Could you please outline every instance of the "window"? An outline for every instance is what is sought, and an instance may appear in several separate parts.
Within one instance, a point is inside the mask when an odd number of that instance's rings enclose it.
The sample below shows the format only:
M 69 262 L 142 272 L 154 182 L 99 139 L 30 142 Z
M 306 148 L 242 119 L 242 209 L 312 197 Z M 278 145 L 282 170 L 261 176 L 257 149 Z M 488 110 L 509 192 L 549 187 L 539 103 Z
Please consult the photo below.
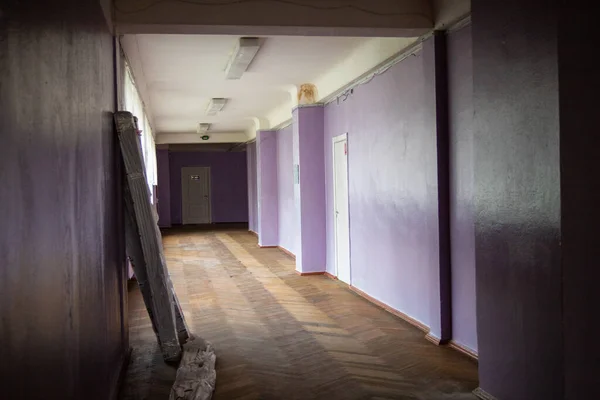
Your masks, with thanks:
M 145 167 L 146 176 L 152 203 L 156 203 L 152 197 L 153 186 L 157 184 L 157 174 L 156 149 L 153 132 L 145 110 L 144 104 L 140 96 L 134 81 L 129 65 L 125 62 L 125 72 L 123 97 L 124 109 L 130 112 L 138 118 L 138 126 L 141 131 L 141 143 L 142 151 Z

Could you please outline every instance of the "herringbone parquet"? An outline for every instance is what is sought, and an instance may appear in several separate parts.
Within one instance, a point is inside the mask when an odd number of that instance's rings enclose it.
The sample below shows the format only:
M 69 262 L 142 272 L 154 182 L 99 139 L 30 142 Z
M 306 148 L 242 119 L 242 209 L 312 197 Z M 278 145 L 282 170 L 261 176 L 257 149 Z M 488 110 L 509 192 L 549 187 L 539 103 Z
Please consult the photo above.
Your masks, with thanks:
M 242 230 L 203 231 L 179 230 L 164 235 L 165 252 L 171 276 L 192 332 L 212 342 L 217 352 L 217 384 L 214 400 L 243 399 L 417 399 L 422 400 L 475 399 L 470 393 L 477 385 L 477 364 L 453 350 L 436 346 L 425 340 L 421 331 L 358 296 L 342 284 L 322 276 L 298 276 L 294 271 L 294 260 L 277 249 L 258 249 L 255 237 Z M 130 341 L 134 351 L 121 393 L 121 399 L 167 399 L 176 370 L 163 364 L 138 288 L 134 285 L 130 291 Z

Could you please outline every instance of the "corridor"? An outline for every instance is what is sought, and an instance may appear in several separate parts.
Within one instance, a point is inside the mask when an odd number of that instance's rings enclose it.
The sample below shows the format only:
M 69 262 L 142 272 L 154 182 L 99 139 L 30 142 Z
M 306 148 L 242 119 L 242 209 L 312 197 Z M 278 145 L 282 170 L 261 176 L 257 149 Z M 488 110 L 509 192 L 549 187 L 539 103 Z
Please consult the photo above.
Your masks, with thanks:
M 298 276 L 294 270 L 294 260 L 276 248 L 258 248 L 256 238 L 244 230 L 207 231 L 180 229 L 164 233 L 164 248 L 171 276 L 192 333 L 213 342 L 217 356 L 217 384 L 213 399 L 420 399 L 424 400 L 451 399 L 474 399 L 470 392 L 477 387 L 477 364 L 454 350 L 435 346 L 424 339 L 423 332 L 356 295 L 341 283 L 322 276 Z M 134 349 L 120 396 L 122 400 L 167 398 L 176 370 L 164 364 L 138 288 L 134 283 L 129 291 L 130 346 Z

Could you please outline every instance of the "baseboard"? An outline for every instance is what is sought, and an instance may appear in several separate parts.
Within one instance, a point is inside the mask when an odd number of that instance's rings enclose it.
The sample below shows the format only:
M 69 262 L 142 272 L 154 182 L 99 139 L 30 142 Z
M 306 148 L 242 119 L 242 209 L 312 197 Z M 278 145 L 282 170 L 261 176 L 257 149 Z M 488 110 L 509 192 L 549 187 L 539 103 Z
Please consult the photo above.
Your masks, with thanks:
M 324 275 L 329 278 L 333 280 L 338 280 L 337 276 L 334 275 L 329 273 L 330 272 L 324 272 Z
M 278 248 L 278 246 L 265 246 L 258 244 L 257 246 L 260 248 Z
M 382 308 L 388 312 L 400 318 L 426 333 L 425 339 L 438 346 L 448 345 L 450 347 L 468 356 L 478 362 L 478 355 L 474 351 L 451 340 L 442 340 L 430 332 L 430 328 L 426 325 L 380 301 L 379 301 L 357 288 L 351 285 L 348 285 L 350 289 L 368 301 Z M 322 273 L 313 273 L 316 274 L 322 274 L 333 280 L 338 280 L 337 277 L 327 272 Z M 492 396 L 489 400 L 496 400 Z M 489 398 L 481 397 L 485 400 Z
M 250 232 L 248 233 L 258 238 L 258 233 L 251 230 L 247 231 Z
M 478 361 L 478 355 L 476 352 L 469 348 L 458 343 L 453 340 L 449 340 L 448 346 L 466 355 L 476 361 Z
M 493 396 L 489 394 L 483 390 L 479 387 L 473 391 L 473 393 L 474 395 L 483 400 L 498 400 Z
M 350 289 L 362 297 L 374 304 L 382 308 L 392 314 L 400 318 L 421 330 L 424 332 L 429 333 L 429 327 L 407 315 L 375 299 L 359 289 L 349 284 Z
M 438 346 L 440 346 L 448 344 L 450 342 L 447 340 L 443 340 L 434 335 L 430 332 L 429 331 L 425 337 L 425 339 Z
M 119 397 L 120 391 L 126 375 L 132 352 L 132 348 L 129 348 L 124 357 L 119 368 L 117 381 L 110 398 L 113 400 L 117 400 Z
M 323 275 L 326 273 L 324 272 L 300 272 L 296 270 L 295 271 L 296 273 L 301 276 L 310 276 L 319 275 Z
M 289 256 L 295 260 L 296 258 L 295 254 L 294 254 L 288 250 L 280 246 L 277 246 L 279 249 L 281 251 Z

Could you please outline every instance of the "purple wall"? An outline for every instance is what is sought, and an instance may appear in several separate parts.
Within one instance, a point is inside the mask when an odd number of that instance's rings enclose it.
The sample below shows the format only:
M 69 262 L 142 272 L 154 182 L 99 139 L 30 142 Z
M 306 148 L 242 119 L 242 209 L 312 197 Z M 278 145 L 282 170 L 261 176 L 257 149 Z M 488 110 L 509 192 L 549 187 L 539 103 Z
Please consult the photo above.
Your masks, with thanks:
M 295 244 L 297 235 L 296 216 L 294 197 L 293 148 L 293 129 L 291 125 L 277 132 L 277 158 L 278 164 L 277 168 L 278 194 L 278 204 L 279 222 L 278 226 L 279 232 L 279 246 L 280 246 L 295 254 L 296 250 Z
M 158 203 L 157 205 L 159 217 L 159 227 L 171 227 L 171 198 L 169 157 L 169 153 L 168 149 L 157 149 L 156 153 L 157 165 L 157 177 L 158 195 L 157 193 Z
M 423 125 L 422 129 L 427 132 L 432 132 L 435 138 L 435 148 L 431 151 L 425 151 L 422 155 L 426 160 L 427 165 L 433 164 L 435 168 L 433 176 L 427 175 L 428 182 L 436 182 L 428 187 L 429 194 L 436 196 L 436 213 L 428 215 L 428 226 L 437 226 L 435 237 L 431 237 L 429 254 L 430 258 L 428 283 L 429 301 L 429 318 L 430 336 L 440 340 L 447 341 L 451 339 L 451 288 L 450 255 L 449 196 L 449 138 L 447 101 L 448 101 L 447 85 L 446 48 L 445 34 L 441 32 L 435 32 L 433 36 L 422 43 L 422 59 L 425 87 Z
M 256 140 L 257 150 L 257 188 L 258 210 L 258 233 L 260 246 L 278 246 L 278 198 L 277 165 L 277 131 L 258 131 Z
M 352 95 L 344 102 L 329 104 L 325 109 L 325 168 L 327 207 L 327 271 L 334 273 L 333 206 L 332 137 L 348 132 L 349 194 L 352 285 L 381 301 L 428 325 L 430 321 L 429 294 L 429 273 L 437 267 L 437 253 L 438 233 L 437 218 L 436 144 L 435 132 L 424 123 L 429 114 L 424 108 L 426 87 L 422 55 L 421 51 L 391 68 L 388 72 L 375 78 L 368 84 L 357 87 Z
M 573 0 L 568 2 L 562 2 L 562 8 L 559 12 L 559 31 L 558 40 L 559 50 L 560 126 L 561 130 L 560 151 L 561 173 L 561 240 L 563 283 L 563 325 L 565 329 L 563 335 L 565 354 L 565 398 L 571 399 L 600 398 L 600 386 L 597 381 L 600 374 L 600 346 L 594 337 L 591 341 L 589 332 L 600 332 L 600 321 L 598 317 L 600 270 L 598 263 L 600 252 L 598 228 L 600 224 L 600 171 L 598 167 L 598 151 L 600 144 L 597 113 L 600 78 L 597 66 L 597 47 L 600 40 L 600 33 L 595 24 L 597 14 L 588 2 L 581 0 Z
M 325 206 L 324 153 L 323 143 L 324 131 L 324 106 L 300 106 L 293 111 L 293 161 L 299 164 L 299 184 L 294 184 L 294 195 L 297 220 L 296 231 L 300 236 L 296 238 L 296 269 L 303 273 L 325 271 L 326 255 Z
M 184 151 L 178 152 L 170 151 L 169 156 L 171 199 L 171 218 L 172 224 L 182 224 L 182 205 L 181 168 L 186 167 L 211 167 L 211 193 L 212 223 L 247 222 L 248 218 L 247 164 L 245 152 L 210 152 Z
M 300 191 L 300 185 L 294 180 L 293 188 L 294 198 L 294 216 L 296 224 L 294 244 L 296 259 L 296 270 L 298 270 L 298 258 L 301 258 L 301 234 L 300 230 L 301 226 Z M 300 157 L 299 152 L 298 115 L 296 112 L 292 112 L 292 150 L 293 152 L 292 157 L 293 167 L 294 169 L 299 168 Z
M 593 398 L 590 393 L 582 397 L 565 396 L 564 390 L 562 298 L 561 239 L 561 189 L 559 94 L 556 25 L 557 17 L 556 2 L 530 1 L 509 2 L 497 0 L 473 1 L 472 29 L 473 35 L 474 172 L 476 256 L 477 312 L 480 387 L 498 399 L 558 399 Z
M 452 285 L 452 332 L 454 341 L 477 352 L 475 262 L 475 245 L 473 191 L 473 88 L 471 40 L 471 27 L 467 26 L 448 35 L 449 110 L 450 132 L 450 210 Z
M 590 2 L 577 0 L 567 2 L 474 0 L 472 17 L 474 116 L 474 165 L 477 307 L 480 386 L 498 399 L 600 399 L 600 347 L 595 336 L 600 331 L 598 282 L 600 278 L 598 236 L 600 192 L 600 171 L 597 152 L 600 147 L 597 118 L 598 92 L 600 88 L 596 50 L 600 34 L 595 25 L 596 14 Z
M 123 233 L 120 160 L 112 116 L 116 105 L 113 38 L 109 32 L 99 2 L 94 0 L 48 2 L 2 2 L 0 30 L 0 136 L 4 142 L 0 150 L 0 222 L 0 315 L 2 399 L 78 399 L 103 400 L 116 397 L 119 373 L 129 347 L 126 309 L 124 237 Z
M 258 220 L 257 222 L 258 214 L 257 187 L 257 170 L 256 147 L 256 141 L 248 144 L 246 149 L 247 159 L 247 171 L 248 193 L 248 216 L 249 230 L 258 234 Z

